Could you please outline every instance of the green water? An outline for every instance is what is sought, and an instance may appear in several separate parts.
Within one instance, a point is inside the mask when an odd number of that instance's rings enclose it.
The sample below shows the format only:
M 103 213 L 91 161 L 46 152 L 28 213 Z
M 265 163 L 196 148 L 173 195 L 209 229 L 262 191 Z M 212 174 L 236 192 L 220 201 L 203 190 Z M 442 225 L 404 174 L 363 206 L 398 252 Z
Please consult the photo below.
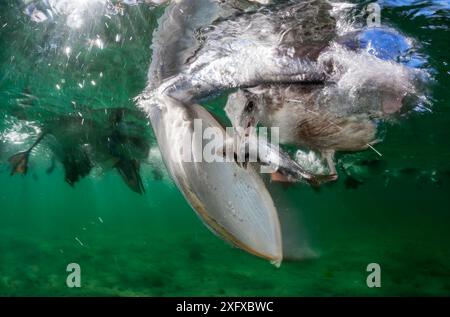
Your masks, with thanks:
M 282 211 L 298 218 L 299 225 L 293 233 L 306 242 L 318 256 L 304 261 L 285 261 L 280 268 L 231 247 L 209 232 L 195 215 L 170 179 L 157 155 L 141 170 L 147 194 L 139 195 L 129 190 L 116 172 L 93 173 L 71 188 L 64 180 L 62 167 L 58 164 L 54 173 L 47 175 L 46 170 L 50 163 L 48 151 L 44 145 L 33 151 L 28 176 L 10 176 L 7 156 L 30 145 L 36 132 L 29 126 L 21 126 L 8 111 L 18 103 L 24 91 L 37 97 L 27 101 L 31 122 L 51 113 L 70 113 L 80 108 L 134 107 L 132 100 L 144 87 L 151 54 L 151 35 L 163 10 L 139 6 L 125 7 L 124 15 L 105 16 L 97 11 L 83 17 L 87 20 L 79 29 L 69 28 L 61 17 L 58 23 L 34 23 L 23 13 L 18 1 L 2 0 L 0 4 L 0 121 L 1 140 L 0 151 L 0 296 L 74 296 L 97 295 L 101 296 L 252 295 L 299 296 L 350 295 L 376 296 L 387 295 L 450 295 L 450 128 L 449 6 L 447 1 L 383 1 L 382 22 L 394 26 L 422 44 L 421 51 L 436 80 L 430 85 L 430 111 L 415 111 L 395 123 L 386 126 L 384 141 L 376 147 L 384 156 L 371 152 L 338 155 L 339 180 L 318 190 L 302 185 L 287 187 L 269 183 L 273 197 Z M 82 288 L 66 287 L 66 266 L 73 261 L 81 266 Z M 366 267 L 371 262 L 379 263 L 382 270 L 382 288 L 368 288 Z M 208 108 L 222 116 L 223 97 L 208 103 Z M 378 160 L 368 167 L 360 163 L 365 160 Z M 156 143 L 152 140 L 152 153 L 157 153 Z

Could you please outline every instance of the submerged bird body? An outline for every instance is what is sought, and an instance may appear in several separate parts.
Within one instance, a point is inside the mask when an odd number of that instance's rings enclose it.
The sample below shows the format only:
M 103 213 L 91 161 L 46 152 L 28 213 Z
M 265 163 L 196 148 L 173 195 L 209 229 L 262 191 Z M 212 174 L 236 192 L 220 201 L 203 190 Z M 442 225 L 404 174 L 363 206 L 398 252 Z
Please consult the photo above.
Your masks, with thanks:
M 254 102 L 259 111 L 258 115 L 260 125 L 280 128 L 280 142 L 286 144 L 293 144 L 320 150 L 334 149 L 341 151 L 352 151 L 364 148 L 375 139 L 375 125 L 366 113 L 338 113 L 329 102 L 324 103 L 321 99 L 322 87 L 310 87 L 289 85 L 287 86 L 276 86 L 264 88 L 256 95 L 243 94 L 250 100 L 248 102 Z
M 333 63 L 335 55 L 329 56 L 325 53 L 336 36 L 336 22 L 330 12 L 332 8 L 328 2 L 318 0 L 304 1 L 280 1 L 277 5 L 239 10 L 222 5 L 225 1 L 203 0 L 179 0 L 171 3 L 166 9 L 153 36 L 153 54 L 146 88 L 136 100 L 140 108 L 147 112 L 158 142 L 163 159 L 172 178 L 187 200 L 203 221 L 217 234 L 225 240 L 255 255 L 280 263 L 283 255 L 278 215 L 272 200 L 258 174 L 251 168 L 247 170 L 240 167 L 234 162 L 212 162 L 185 160 L 183 153 L 187 143 L 193 154 L 203 150 L 204 142 L 185 142 L 203 131 L 194 131 L 194 120 L 201 120 L 209 127 L 223 131 L 222 127 L 206 110 L 194 103 L 234 88 L 257 87 L 262 85 L 311 84 L 321 84 L 341 78 L 338 67 Z M 329 127 L 324 140 L 336 139 L 346 147 L 358 142 L 335 138 L 338 131 Z M 284 115 L 269 113 L 266 118 L 281 122 L 288 111 Z M 310 129 L 304 130 L 318 138 L 324 129 L 315 130 L 316 126 L 312 125 Z M 294 120 L 292 127 L 302 125 L 302 121 Z M 373 133 L 367 133 L 367 140 L 372 139 Z M 289 140 L 291 134 L 286 132 L 285 139 Z M 336 146 L 330 143 L 325 148 Z M 306 95 L 302 90 L 301 97 Z
M 421 75 L 420 71 L 408 68 L 404 65 L 393 62 L 400 56 L 392 56 L 388 59 L 381 59 L 376 54 L 364 52 L 365 46 L 356 50 L 332 41 L 329 46 L 320 53 L 317 60 L 329 68 L 326 81 L 307 84 L 268 84 L 240 90 L 230 95 L 226 107 L 226 112 L 233 125 L 241 128 L 245 131 L 259 123 L 268 127 L 279 127 L 280 143 L 291 144 L 320 152 L 327 161 L 331 173 L 335 173 L 333 157 L 335 151 L 357 151 L 366 149 L 376 142 L 377 126 L 378 121 L 390 118 L 403 110 L 407 97 L 416 94 L 416 82 Z M 368 31 L 382 36 L 401 37 L 392 30 L 379 29 Z M 357 43 L 356 39 L 361 36 L 362 32 L 351 35 L 353 44 Z M 370 47 L 377 54 L 377 47 Z M 349 35 L 344 40 L 349 41 Z
M 330 160 L 335 151 L 357 151 L 367 148 L 376 138 L 376 123 L 370 119 L 368 115 L 363 113 L 356 113 L 343 115 L 335 112 L 328 104 L 322 105 L 318 98 L 323 87 L 288 86 L 257 87 L 258 93 L 251 93 L 252 89 L 245 91 L 240 91 L 230 96 L 226 110 L 229 117 L 232 121 L 238 111 L 234 106 L 239 103 L 243 112 L 237 116 L 247 118 L 248 123 L 241 125 L 244 129 L 249 127 L 253 122 L 257 122 L 266 127 L 279 127 L 279 141 L 283 144 L 289 144 L 318 151 L 329 163 L 330 173 L 336 173 Z
M 122 177 L 125 183 L 135 192 L 142 193 L 144 190 L 139 173 L 139 163 L 147 158 L 150 143 L 144 129 L 136 123 L 136 119 L 143 120 L 134 111 L 123 109 L 102 109 L 94 111 L 90 111 L 82 116 L 81 112 L 75 114 L 53 115 L 49 119 L 39 122 L 41 132 L 33 144 L 25 151 L 12 156 L 9 160 L 12 166 L 12 174 L 26 174 L 30 153 L 40 142 L 44 140 L 55 158 L 62 163 L 65 173 L 65 180 L 72 186 L 82 178 L 88 175 L 93 167 L 99 166 L 105 169 L 115 168 Z M 126 117 L 131 117 L 131 121 L 127 122 Z M 48 170 L 53 171 L 53 167 Z
M 255 74 L 256 68 L 241 72 L 233 69 L 239 69 L 239 64 L 254 66 L 249 59 L 257 46 L 254 29 L 249 39 L 253 44 L 247 45 L 247 52 L 242 51 L 242 38 L 248 31 L 241 28 L 251 21 L 253 17 L 238 14 L 232 9 L 218 5 L 219 1 L 201 0 L 185 0 L 172 3 L 166 10 L 153 37 L 153 57 L 149 72 L 149 83 L 147 88 L 137 100 L 140 107 L 147 112 L 156 135 L 163 159 L 172 178 L 191 206 L 212 231 L 225 240 L 253 254 L 270 260 L 277 264 L 281 263 L 283 254 L 279 219 L 274 203 L 259 174 L 251 167 L 244 169 L 234 162 L 207 161 L 186 160 L 183 156 L 183 150 L 188 146 L 193 154 L 203 150 L 205 144 L 201 142 L 185 142 L 191 138 L 195 140 L 194 120 L 201 120 L 206 128 L 213 128 L 223 132 L 222 126 L 203 108 L 193 103 L 198 99 L 223 91 L 227 88 L 247 83 L 257 83 L 269 76 L 268 80 L 275 78 L 268 67 L 266 74 Z M 221 40 L 211 33 L 207 40 L 196 31 L 201 27 L 211 24 L 215 19 L 221 26 L 215 29 L 218 36 L 221 31 L 225 37 Z M 268 56 L 266 61 L 277 69 L 279 73 L 284 73 L 286 68 L 282 62 L 284 53 L 280 53 L 274 65 Z M 234 43 L 239 46 L 226 53 L 223 49 Z M 245 19 L 234 25 L 234 19 Z M 271 51 L 271 57 L 279 53 Z M 270 51 L 270 43 L 265 47 Z M 286 78 L 292 79 L 291 73 Z M 221 20 L 220 16 L 228 19 Z

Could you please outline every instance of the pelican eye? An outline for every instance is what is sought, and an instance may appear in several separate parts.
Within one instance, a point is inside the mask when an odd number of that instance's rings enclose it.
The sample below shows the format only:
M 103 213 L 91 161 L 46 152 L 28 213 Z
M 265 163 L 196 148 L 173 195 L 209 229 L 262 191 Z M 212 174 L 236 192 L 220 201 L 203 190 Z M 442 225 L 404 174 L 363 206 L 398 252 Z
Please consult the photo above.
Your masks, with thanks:
M 252 112 L 254 109 L 255 105 L 253 101 L 249 101 L 245 106 L 245 111 L 248 112 Z

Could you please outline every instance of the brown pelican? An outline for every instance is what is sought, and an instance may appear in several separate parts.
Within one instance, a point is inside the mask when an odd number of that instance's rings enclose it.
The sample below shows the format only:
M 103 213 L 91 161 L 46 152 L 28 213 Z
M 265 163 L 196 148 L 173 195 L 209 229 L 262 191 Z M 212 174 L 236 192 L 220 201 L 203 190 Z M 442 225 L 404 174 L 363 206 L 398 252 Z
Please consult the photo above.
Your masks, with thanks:
M 278 216 L 272 200 L 259 176 L 252 167 L 243 169 L 233 162 L 186 161 L 183 156 L 186 140 L 196 140 L 194 121 L 201 118 L 204 127 L 213 127 L 223 131 L 220 125 L 206 110 L 194 103 L 199 100 L 232 88 L 255 86 L 266 83 L 321 82 L 327 79 L 327 66 L 317 62 L 317 56 L 334 36 L 335 21 L 328 12 L 332 8 L 325 2 L 317 0 L 307 1 L 287 1 L 280 4 L 237 12 L 234 6 L 223 6 L 222 1 L 204 0 L 182 0 L 170 3 L 159 22 L 159 27 L 153 36 L 153 57 L 149 72 L 148 86 L 137 99 L 138 105 L 147 112 L 156 135 L 164 161 L 172 177 L 193 208 L 211 229 L 224 239 L 249 252 L 278 263 L 282 261 L 282 246 Z M 201 151 L 206 144 L 202 141 L 188 142 L 192 154 Z
M 319 152 L 326 161 L 331 174 L 336 174 L 333 158 L 335 151 L 357 151 L 369 148 L 377 141 L 377 121 L 390 118 L 401 111 L 407 97 L 417 94 L 417 81 L 424 75 L 421 71 L 393 62 L 401 56 L 395 56 L 397 47 L 392 47 L 392 43 L 384 47 L 371 46 L 372 53 L 351 50 L 336 43 L 321 52 L 317 59 L 330 67 L 329 78 L 327 82 L 308 84 L 269 84 L 246 89 L 241 89 L 229 96 L 226 108 L 227 114 L 233 125 L 244 135 L 259 123 L 267 127 L 280 127 L 280 142 L 310 149 Z M 395 44 L 405 41 L 404 37 L 390 29 L 368 30 L 372 37 L 386 38 L 390 37 L 396 40 Z M 362 34 L 351 34 L 352 47 L 359 47 L 358 38 L 363 38 Z M 388 60 L 374 56 L 377 52 L 390 53 Z M 350 36 L 346 36 L 345 41 L 350 41 Z M 404 51 L 409 51 L 412 47 L 406 47 Z
M 194 35 L 196 29 L 211 22 L 218 17 L 230 14 L 217 1 L 201 0 L 187 0 L 172 3 L 166 9 L 159 22 L 159 27 L 153 36 L 153 57 L 149 72 L 149 84 L 144 95 L 138 99 L 139 106 L 148 112 L 164 161 L 171 176 L 194 210 L 210 229 L 228 242 L 253 254 L 270 260 L 277 264 L 282 262 L 282 247 L 280 227 L 277 212 L 269 193 L 257 172 L 251 167 L 243 169 L 233 162 L 224 162 L 186 161 L 181 150 L 186 145 L 182 143 L 187 139 L 197 140 L 194 135 L 194 119 L 202 119 L 204 129 L 210 127 L 223 128 L 203 107 L 190 103 L 185 103 L 166 94 L 156 94 L 157 89 L 166 79 L 179 73 L 181 65 L 185 64 L 185 59 L 197 45 Z M 203 139 L 199 142 L 192 142 L 192 153 L 204 148 Z M 148 98 L 148 94 L 153 94 L 153 98 Z
M 305 1 L 287 1 L 275 6 L 257 7 L 242 11 L 237 4 L 249 1 L 210 1 L 192 3 L 188 1 L 182 1 L 168 8 L 171 15 L 160 23 L 171 23 L 171 28 L 164 37 L 155 36 L 153 41 L 154 53 L 153 60 L 164 64 L 165 80 L 158 85 L 154 84 L 155 78 L 161 77 L 161 68 L 151 66 L 149 73 L 149 84 L 145 92 L 140 96 L 140 100 L 152 99 L 156 95 L 160 96 L 165 95 L 187 103 L 219 93 L 229 88 L 252 85 L 267 82 L 322 82 L 326 76 L 326 67 L 316 61 L 317 56 L 335 35 L 335 22 L 330 13 L 331 6 L 321 0 Z M 194 16 L 185 13 L 198 10 Z M 163 46 L 167 49 L 157 51 Z M 263 3 L 268 1 L 252 1 Z M 166 41 L 171 37 L 172 41 Z

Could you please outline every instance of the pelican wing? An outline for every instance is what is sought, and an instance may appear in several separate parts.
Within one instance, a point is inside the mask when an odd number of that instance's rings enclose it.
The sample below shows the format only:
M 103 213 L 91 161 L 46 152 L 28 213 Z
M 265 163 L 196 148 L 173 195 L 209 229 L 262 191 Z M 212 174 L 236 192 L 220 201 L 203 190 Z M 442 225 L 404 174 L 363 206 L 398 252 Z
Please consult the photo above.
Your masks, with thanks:
M 217 18 L 231 14 L 232 9 L 227 9 L 216 0 L 182 0 L 171 2 L 167 7 L 158 21 L 158 27 L 153 34 L 152 43 L 153 56 L 148 75 L 148 90 L 152 90 L 159 86 L 163 80 L 176 75 L 181 71 L 183 66 L 188 60 L 190 56 L 194 55 L 200 44 L 195 35 L 196 30 L 203 26 L 208 25 Z
M 254 10 L 247 11 L 232 15 L 225 19 L 216 19 L 200 28 L 194 34 L 197 40 L 197 47 L 183 65 L 178 64 L 180 72 L 175 76 L 161 85 L 159 89 L 160 93 L 169 94 L 179 100 L 197 100 L 232 88 L 256 86 L 265 83 L 321 82 L 327 80 L 327 69 L 317 62 L 318 56 L 336 35 L 335 30 L 336 22 L 330 13 L 331 7 L 328 3 L 320 0 L 287 2 Z

